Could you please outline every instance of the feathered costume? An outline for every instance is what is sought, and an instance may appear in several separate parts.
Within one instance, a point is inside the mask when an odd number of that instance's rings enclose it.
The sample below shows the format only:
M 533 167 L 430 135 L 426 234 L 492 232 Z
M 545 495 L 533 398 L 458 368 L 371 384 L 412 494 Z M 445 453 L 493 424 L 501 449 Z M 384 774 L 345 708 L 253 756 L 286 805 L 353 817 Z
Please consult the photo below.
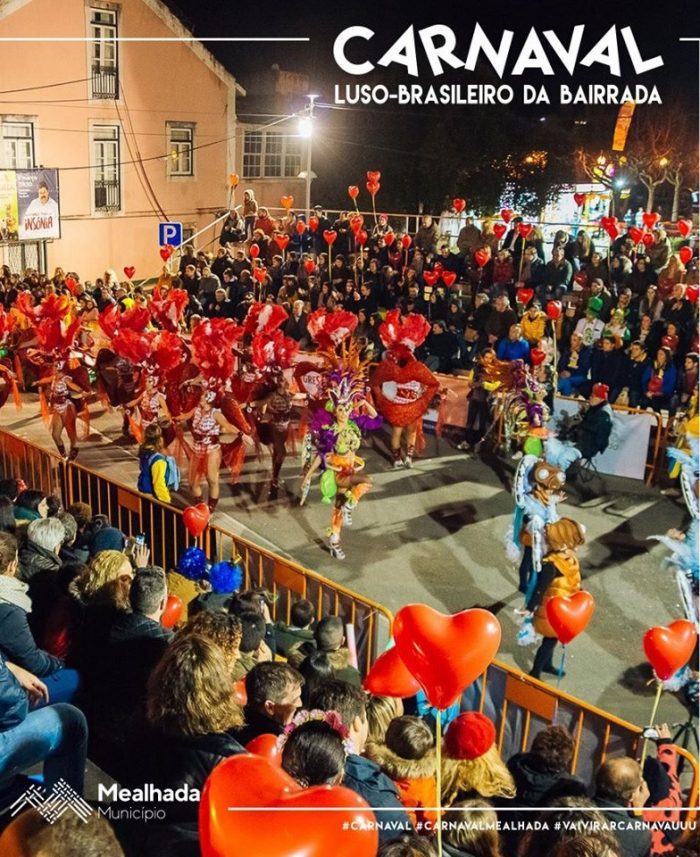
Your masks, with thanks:
M 321 485 L 323 502 L 333 503 L 328 546 L 332 556 L 343 560 L 346 556 L 340 546 L 340 533 L 343 524 L 350 525 L 352 521 L 352 512 L 360 499 L 371 487 L 371 480 L 362 473 L 364 462 L 357 454 L 361 441 L 361 430 L 378 427 L 382 422 L 368 399 L 369 394 L 368 375 L 370 360 L 361 358 L 362 347 L 350 337 L 358 322 L 357 317 L 347 311 L 328 313 L 323 308 L 309 315 L 307 326 L 310 334 L 318 344 L 318 355 L 322 358 L 324 369 L 321 379 L 320 397 L 326 404 L 314 413 L 304 447 L 304 468 L 306 472 L 302 486 L 302 504 L 308 492 L 311 478 L 317 469 L 322 470 Z
M 0 409 L 6 402 L 12 392 L 16 408 L 21 409 L 21 401 L 17 381 L 17 377 L 13 369 L 12 358 L 6 344 L 11 329 L 10 318 L 5 312 L 0 306 Z

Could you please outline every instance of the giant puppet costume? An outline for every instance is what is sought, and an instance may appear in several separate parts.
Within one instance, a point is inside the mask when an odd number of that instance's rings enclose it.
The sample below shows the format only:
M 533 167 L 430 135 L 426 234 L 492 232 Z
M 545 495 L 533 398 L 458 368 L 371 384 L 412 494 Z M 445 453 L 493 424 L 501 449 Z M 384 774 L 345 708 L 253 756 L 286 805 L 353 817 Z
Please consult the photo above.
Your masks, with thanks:
M 370 385 L 377 410 L 391 426 L 391 448 L 394 468 L 411 467 L 416 450 L 416 445 L 422 438 L 421 421 L 439 388 L 439 383 L 431 371 L 413 356 L 415 349 L 422 344 L 430 330 L 430 324 L 424 316 L 411 313 L 402 318 L 399 309 L 394 309 L 387 313 L 385 320 L 379 325 L 379 335 L 387 350 L 381 363 L 373 369 Z M 402 453 L 401 443 L 404 433 L 406 442 L 405 453 Z
M 360 446 L 362 428 L 377 428 L 377 412 L 369 400 L 368 370 L 370 361 L 362 358 L 360 345 L 350 337 L 358 322 L 357 317 L 347 312 L 327 313 L 324 308 L 309 315 L 307 325 L 309 332 L 319 347 L 317 353 L 323 361 L 323 372 L 320 377 L 321 388 L 319 398 L 326 403 L 313 414 L 309 432 L 305 440 L 304 459 L 305 474 L 302 484 L 302 504 L 305 500 L 314 472 L 321 470 L 321 487 L 324 502 L 333 504 L 329 534 L 328 549 L 333 557 L 341 560 L 346 557 L 340 543 L 341 526 L 351 526 L 353 511 L 361 498 L 371 487 L 371 480 L 363 473 L 365 462 L 357 453 Z

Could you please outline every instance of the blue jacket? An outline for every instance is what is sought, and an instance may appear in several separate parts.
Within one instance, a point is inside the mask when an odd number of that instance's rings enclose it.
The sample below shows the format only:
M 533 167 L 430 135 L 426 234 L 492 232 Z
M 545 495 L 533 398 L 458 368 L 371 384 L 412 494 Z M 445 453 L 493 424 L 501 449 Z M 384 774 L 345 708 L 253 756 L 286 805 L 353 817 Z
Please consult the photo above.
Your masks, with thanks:
M 664 396 L 670 396 L 676 391 L 677 377 L 677 371 L 675 366 L 672 364 L 665 369 L 662 381 L 662 392 Z M 655 374 L 652 366 L 648 365 L 645 369 L 643 376 L 643 390 L 645 394 L 653 374 Z
M 525 339 L 520 339 L 513 341 L 507 338 L 503 338 L 498 344 L 497 349 L 497 358 L 500 360 L 506 360 L 510 361 L 520 359 L 529 364 L 530 356 L 530 347 L 528 343 Z
M 14 728 L 24 721 L 28 713 L 28 696 L 15 677 L 8 668 L 1 654 L 0 656 L 0 732 Z
M 383 811 L 374 815 L 380 824 L 379 835 L 380 842 L 386 842 L 398 837 L 403 833 L 412 833 L 413 829 L 408 816 L 399 799 L 396 787 L 392 780 L 382 772 L 378 765 L 370 760 L 352 753 L 346 758 L 345 775 L 342 785 L 357 793 L 372 807 L 387 808 L 396 811 Z

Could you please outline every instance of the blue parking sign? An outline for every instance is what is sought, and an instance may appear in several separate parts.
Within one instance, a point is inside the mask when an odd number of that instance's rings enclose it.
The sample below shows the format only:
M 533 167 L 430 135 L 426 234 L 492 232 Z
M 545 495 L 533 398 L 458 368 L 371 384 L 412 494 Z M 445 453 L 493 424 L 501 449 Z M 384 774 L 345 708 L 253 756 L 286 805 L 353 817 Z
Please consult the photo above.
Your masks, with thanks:
M 167 245 L 178 247 L 182 244 L 182 223 L 178 222 L 167 222 L 165 223 L 159 223 L 159 246 L 163 247 Z

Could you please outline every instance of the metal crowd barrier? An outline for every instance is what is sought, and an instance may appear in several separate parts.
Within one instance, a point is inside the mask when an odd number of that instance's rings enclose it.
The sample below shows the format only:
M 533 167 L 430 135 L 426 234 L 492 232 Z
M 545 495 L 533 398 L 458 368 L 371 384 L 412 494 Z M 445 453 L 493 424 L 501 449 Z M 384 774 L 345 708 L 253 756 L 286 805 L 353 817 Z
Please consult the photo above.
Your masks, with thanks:
M 0 429 L 0 466 L 3 477 L 20 477 L 31 487 L 60 496 L 66 506 L 81 500 L 105 515 L 127 534 L 145 533 L 154 562 L 170 570 L 186 547 L 198 543 L 211 561 L 240 557 L 245 573 L 245 586 L 265 587 L 276 597 L 272 613 L 275 620 L 289 621 L 291 606 L 297 598 L 307 598 L 315 604 L 318 616 L 330 613 L 341 616 L 355 628 L 359 669 L 365 674 L 376 657 L 385 649 L 391 633 L 392 613 L 384 607 L 292 561 L 279 556 L 214 524 L 196 541 L 189 536 L 182 521 L 182 511 L 139 493 L 75 462 L 66 465 L 57 455 Z M 498 732 L 498 746 L 504 758 L 527 749 L 538 730 L 554 722 L 567 728 L 575 738 L 575 749 L 570 771 L 589 784 L 597 767 L 609 757 L 638 754 L 641 750 L 641 728 L 554 687 L 527 676 L 518 669 L 496 660 L 463 697 L 464 708 L 482 711 L 495 722 Z M 692 770 L 687 807 L 697 807 L 700 776 L 697 759 L 681 746 L 678 750 Z

